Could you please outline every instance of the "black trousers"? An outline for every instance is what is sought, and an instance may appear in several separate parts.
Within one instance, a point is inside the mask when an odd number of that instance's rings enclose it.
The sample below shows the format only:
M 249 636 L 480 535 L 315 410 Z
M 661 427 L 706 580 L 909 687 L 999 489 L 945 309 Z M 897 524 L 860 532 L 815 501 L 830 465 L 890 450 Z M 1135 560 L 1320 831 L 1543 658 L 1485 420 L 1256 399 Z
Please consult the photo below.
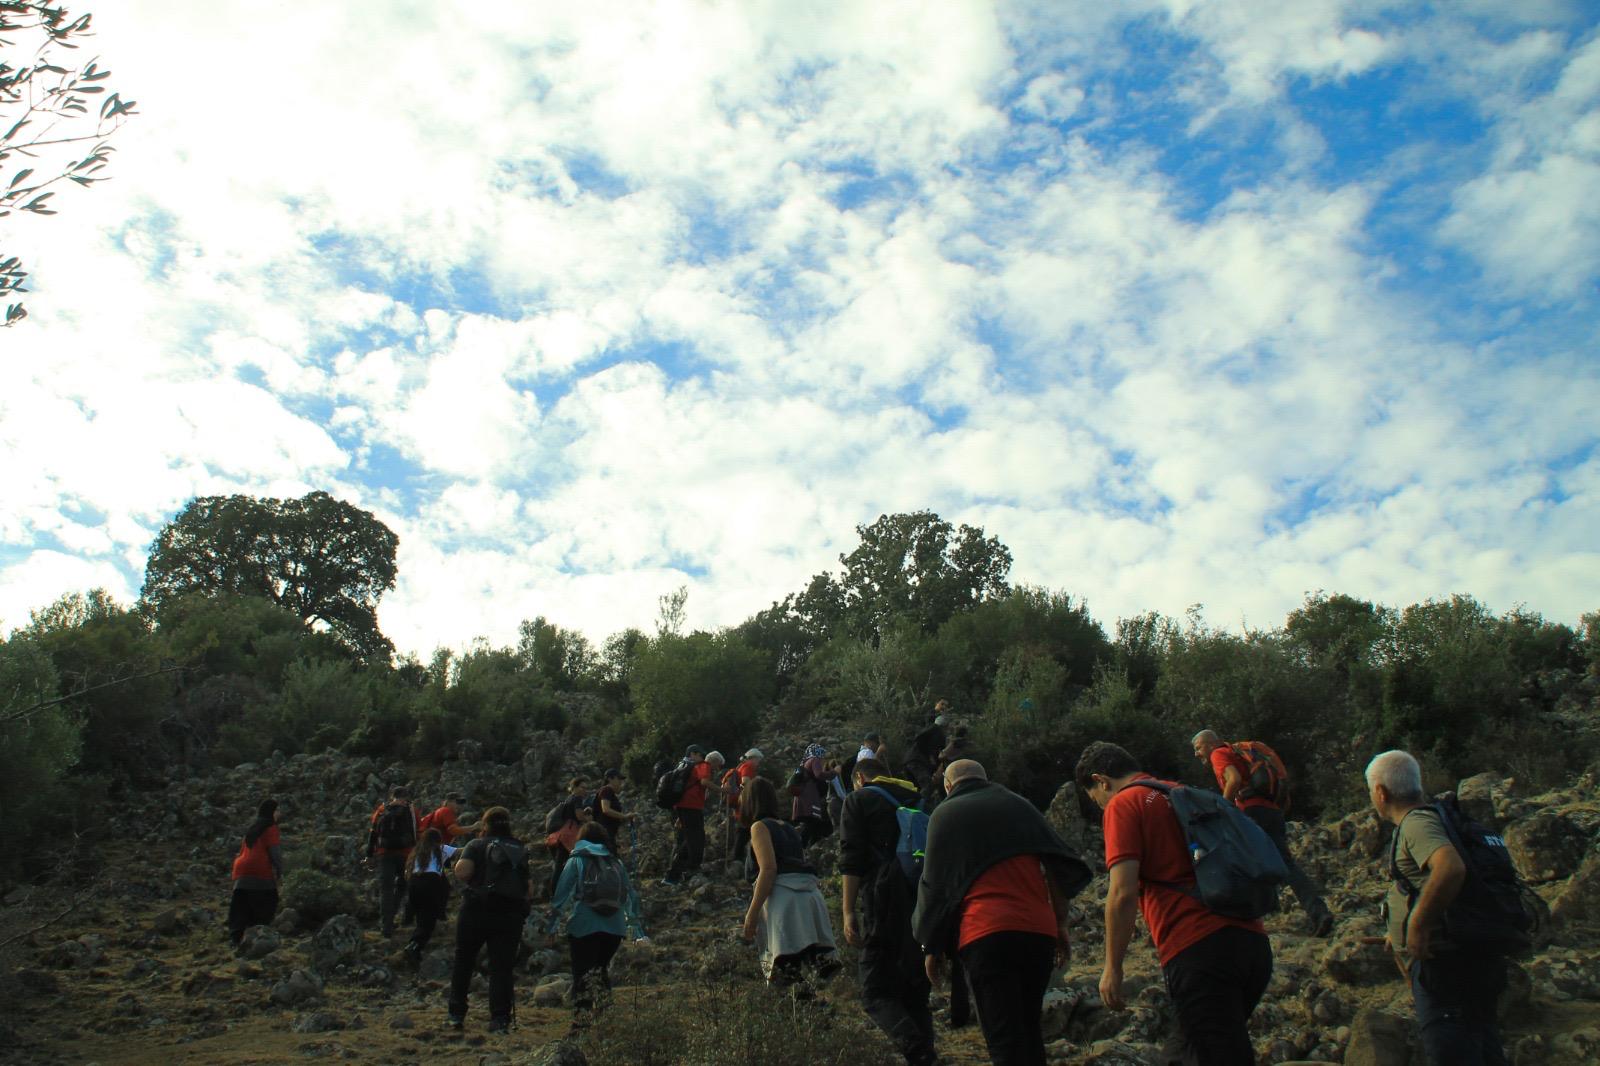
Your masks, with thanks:
M 446 877 L 439 873 L 420 873 L 412 876 L 408 882 L 408 897 L 415 927 L 411 942 L 419 954 L 426 948 L 435 930 L 437 923 L 445 918 L 451 888 Z
M 1273 965 L 1270 942 L 1265 934 L 1237 927 L 1226 927 L 1183 950 L 1162 968 L 1165 983 L 1175 1008 L 1183 1038 L 1183 1063 L 1187 1066 L 1232 1066 L 1256 1061 L 1246 1026 L 1270 979 Z
M 1451 951 L 1422 962 L 1411 962 L 1409 973 L 1416 1015 L 1425 1053 L 1431 1066 L 1504 1066 L 1507 1062 L 1497 1021 L 1498 1000 L 1507 983 L 1507 963 L 1503 957 Z
M 1315 920 L 1328 912 L 1319 887 L 1298 866 L 1293 857 L 1287 841 L 1284 814 L 1276 808 L 1253 806 L 1242 809 L 1244 814 L 1262 829 L 1272 841 L 1284 862 L 1289 874 L 1288 884 L 1305 913 Z
M 569 850 L 560 844 L 548 845 L 552 858 L 552 867 L 549 879 L 547 896 L 553 900 L 559 879 L 571 854 Z
M 235 887 L 230 899 L 228 923 L 233 944 L 239 944 L 246 929 L 253 926 L 269 924 L 275 915 L 279 897 L 277 888 L 253 889 Z
M 912 1066 L 936 1062 L 934 1021 L 929 1007 L 930 985 L 924 969 L 921 950 L 912 937 L 908 917 L 903 920 L 904 929 L 885 930 L 883 934 L 868 937 L 862 946 L 858 968 L 863 1008 L 871 1020 L 886 1034 L 898 1053 Z
M 498 901 L 476 901 L 469 896 L 463 903 L 457 923 L 456 945 L 448 1012 L 454 1017 L 464 1017 L 467 1011 L 468 995 L 479 952 L 486 947 L 488 954 L 490 990 L 490 1014 L 492 1020 L 510 1021 L 513 1005 L 513 967 L 517 958 L 525 912 L 519 908 L 501 906 Z
M 573 979 L 572 996 L 574 1009 L 581 1010 L 593 1008 L 596 996 L 596 986 L 603 990 L 610 990 L 609 964 L 621 943 L 621 935 L 597 932 L 581 937 L 569 937 L 569 955 Z
M 384 935 L 388 936 L 394 932 L 396 921 L 396 913 L 401 900 L 405 898 L 405 866 L 409 856 L 396 853 L 375 856 L 376 874 L 380 898 L 381 929 Z
M 675 825 L 675 843 L 667 879 L 676 881 L 689 872 L 699 869 L 703 860 L 705 841 L 703 809 L 675 808 L 673 812 Z
M 1054 937 L 1032 932 L 1003 931 L 982 937 L 959 952 L 961 962 L 966 971 L 985 1041 L 994 1066 L 1042 1066 L 1046 1063 L 1041 1023 L 1042 1001 L 1049 982 L 1056 942 Z

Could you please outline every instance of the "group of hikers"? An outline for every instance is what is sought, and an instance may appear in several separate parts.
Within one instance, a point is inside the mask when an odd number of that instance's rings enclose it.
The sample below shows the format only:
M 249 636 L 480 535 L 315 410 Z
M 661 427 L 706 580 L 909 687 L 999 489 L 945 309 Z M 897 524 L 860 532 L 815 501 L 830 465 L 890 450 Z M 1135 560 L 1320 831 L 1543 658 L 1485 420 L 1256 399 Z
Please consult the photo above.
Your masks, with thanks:
M 1070 956 L 1071 901 L 1095 874 L 1032 802 L 991 780 L 960 732 L 945 736 L 948 707 L 942 700 L 896 772 L 881 737 L 869 733 L 851 758 L 836 761 L 814 743 L 781 787 L 759 772 L 764 754 L 753 747 L 730 769 L 721 753 L 691 744 L 679 763 L 660 766 L 655 801 L 672 814 L 675 844 L 662 886 L 678 886 L 704 862 L 707 803 L 727 808 L 726 856 L 741 859 L 752 889 L 737 935 L 755 946 L 769 985 L 803 996 L 843 968 L 811 849 L 837 830 L 843 940 L 857 950 L 862 1007 L 909 1065 L 939 1063 L 931 989 L 949 981 L 951 1025 L 966 1024 L 974 1010 L 993 1063 L 1043 1065 L 1042 1004 L 1053 974 Z M 1230 1066 L 1255 1062 L 1247 1025 L 1271 978 L 1274 956 L 1262 923 L 1287 884 L 1305 912 L 1308 935 L 1329 936 L 1335 916 L 1291 854 L 1283 823 L 1289 800 L 1288 771 L 1270 746 L 1201 730 L 1192 740 L 1193 754 L 1211 769 L 1221 794 L 1155 778 L 1116 743 L 1092 742 L 1076 762 L 1075 784 L 1102 812 L 1107 886 L 1100 998 L 1107 1010 L 1125 1010 L 1124 970 L 1138 917 L 1143 918 L 1178 1023 L 1164 1062 Z M 1373 757 L 1364 776 L 1377 815 L 1394 825 L 1386 942 L 1411 987 L 1424 1050 L 1434 1064 L 1504 1064 L 1495 1011 L 1510 952 L 1526 941 L 1506 892 L 1517 881 L 1501 840 L 1468 820 L 1452 802 L 1429 802 L 1416 759 L 1401 750 Z M 461 1030 L 478 954 L 488 950 L 490 1032 L 505 1032 L 513 1018 L 512 971 L 537 898 L 529 845 L 514 835 L 507 808 L 491 807 L 470 825 L 459 820 L 465 797 L 452 793 L 436 811 L 419 818 L 404 787 L 396 787 L 371 817 L 366 850 L 376 872 L 383 934 L 395 935 L 397 911 L 415 927 L 404 951 L 419 960 L 456 884 L 463 887 L 446 1024 Z M 620 840 L 639 814 L 623 808 L 621 771 L 608 770 L 595 793 L 578 777 L 543 825 L 552 862 L 543 930 L 567 935 L 575 1025 L 583 1025 L 610 993 L 609 965 L 625 935 L 644 940 L 633 847 Z M 229 923 L 236 943 L 247 927 L 272 920 L 282 870 L 274 800 L 266 800 L 240 843 Z

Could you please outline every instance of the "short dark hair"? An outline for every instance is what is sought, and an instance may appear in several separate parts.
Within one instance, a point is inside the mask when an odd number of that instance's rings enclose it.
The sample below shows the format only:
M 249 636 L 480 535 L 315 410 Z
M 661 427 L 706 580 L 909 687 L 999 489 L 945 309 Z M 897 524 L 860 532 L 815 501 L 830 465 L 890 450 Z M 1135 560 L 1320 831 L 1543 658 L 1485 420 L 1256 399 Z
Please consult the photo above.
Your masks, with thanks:
M 408 786 L 401 784 L 396 784 L 391 790 L 391 798 L 398 800 L 405 800 L 409 798 L 410 792 Z
M 863 737 L 864 742 L 878 743 L 881 739 L 880 734 L 876 732 L 869 732 Z
M 485 811 L 482 817 L 483 828 L 480 832 L 482 836 L 497 836 L 508 837 L 512 835 L 512 829 L 510 812 L 503 806 L 494 806 Z
M 579 831 L 577 839 L 581 841 L 588 841 L 610 847 L 612 843 L 610 835 L 606 829 L 597 822 L 592 821 L 585 824 Z
M 446 797 L 446 802 L 465 803 L 465 797 L 463 793 L 459 792 L 449 792 Z
M 1088 791 L 1092 785 L 1092 775 L 1097 774 L 1110 778 L 1119 778 L 1138 771 L 1140 767 L 1132 755 L 1119 745 L 1103 741 L 1095 741 L 1085 748 L 1075 768 L 1075 780 L 1079 788 Z
M 856 760 L 851 775 L 860 774 L 867 780 L 873 780 L 888 773 L 888 767 L 879 760 L 865 758 Z

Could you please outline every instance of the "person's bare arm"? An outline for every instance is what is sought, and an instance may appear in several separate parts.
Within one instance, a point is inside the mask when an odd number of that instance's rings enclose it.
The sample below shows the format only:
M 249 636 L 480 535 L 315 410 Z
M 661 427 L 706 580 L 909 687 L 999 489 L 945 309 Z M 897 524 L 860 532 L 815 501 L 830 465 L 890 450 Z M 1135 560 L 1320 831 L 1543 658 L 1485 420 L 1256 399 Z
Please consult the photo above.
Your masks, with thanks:
M 759 870 L 741 932 L 742 938 L 748 941 L 754 938 L 761 911 L 766 901 L 770 898 L 777 878 L 776 859 L 769 828 L 764 822 L 758 820 L 751 828 L 751 849 L 757 861 Z
M 1139 891 L 1138 876 L 1140 865 L 1137 859 L 1127 859 L 1110 868 L 1110 882 L 1105 902 L 1106 957 L 1099 988 L 1102 1001 L 1111 1010 L 1122 1010 L 1126 1005 L 1122 992 L 1124 960 L 1132 937 L 1137 912 Z
M 1425 885 L 1418 897 L 1407 920 L 1406 949 L 1409 956 L 1416 961 L 1422 961 L 1432 957 L 1431 944 L 1431 932 L 1438 924 L 1439 918 L 1457 896 L 1466 878 L 1466 866 L 1454 846 L 1441 844 L 1421 865 L 1429 874 Z

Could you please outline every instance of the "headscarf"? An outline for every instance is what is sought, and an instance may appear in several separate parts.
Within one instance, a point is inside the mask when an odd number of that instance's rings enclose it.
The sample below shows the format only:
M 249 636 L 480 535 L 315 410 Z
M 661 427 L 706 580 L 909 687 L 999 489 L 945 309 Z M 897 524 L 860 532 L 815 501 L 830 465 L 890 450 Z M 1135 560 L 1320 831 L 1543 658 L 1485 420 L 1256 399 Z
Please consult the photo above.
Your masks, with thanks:
M 813 758 L 821 758 L 826 755 L 826 748 L 819 743 L 810 743 L 804 750 L 803 761 L 808 761 Z

